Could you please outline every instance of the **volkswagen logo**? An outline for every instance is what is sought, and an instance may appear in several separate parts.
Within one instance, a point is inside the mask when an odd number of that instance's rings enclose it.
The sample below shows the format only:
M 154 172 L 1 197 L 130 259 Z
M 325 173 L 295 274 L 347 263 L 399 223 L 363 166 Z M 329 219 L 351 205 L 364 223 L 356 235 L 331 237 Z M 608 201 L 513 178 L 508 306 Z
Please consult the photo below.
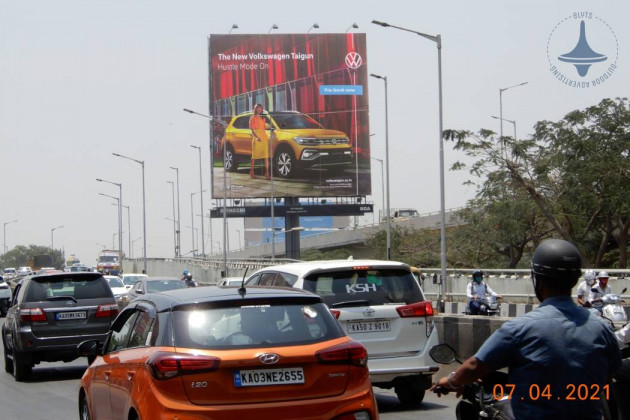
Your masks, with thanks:
M 72 301 L 67 301 L 66 304 L 68 307 L 72 307 L 76 306 L 76 303 Z
M 269 365 L 270 364 L 274 364 L 278 362 L 279 360 L 279 355 L 272 353 L 262 353 L 258 358 L 261 363 Z
M 371 308 L 368 308 L 363 311 L 363 315 L 366 317 L 373 317 L 375 314 L 375 310 Z
M 346 55 L 345 60 L 346 65 L 351 69 L 355 69 L 359 68 L 362 64 L 362 58 L 358 53 L 354 52 L 351 52 Z

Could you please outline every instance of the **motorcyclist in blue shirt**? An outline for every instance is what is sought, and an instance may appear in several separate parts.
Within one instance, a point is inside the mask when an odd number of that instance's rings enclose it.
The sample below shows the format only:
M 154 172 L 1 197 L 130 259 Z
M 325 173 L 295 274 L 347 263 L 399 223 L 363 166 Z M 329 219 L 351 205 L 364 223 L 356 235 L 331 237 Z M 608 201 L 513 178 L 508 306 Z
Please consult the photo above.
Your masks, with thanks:
M 477 380 L 492 371 L 509 367 L 509 381 L 503 388 L 510 394 L 512 408 L 516 419 L 546 419 L 553 420 L 585 419 L 602 420 L 600 392 L 605 391 L 612 376 L 621 364 L 620 349 L 610 324 L 606 323 L 586 309 L 575 304 L 571 296 L 571 291 L 581 274 L 581 255 L 574 245 L 564 240 L 550 239 L 541 243 L 535 251 L 531 263 L 531 274 L 535 293 L 541 304 L 537 309 L 507 322 L 488 339 L 474 356 L 470 358 L 456 371 L 438 381 L 434 388 L 438 386 L 448 389 L 459 390 L 464 385 Z

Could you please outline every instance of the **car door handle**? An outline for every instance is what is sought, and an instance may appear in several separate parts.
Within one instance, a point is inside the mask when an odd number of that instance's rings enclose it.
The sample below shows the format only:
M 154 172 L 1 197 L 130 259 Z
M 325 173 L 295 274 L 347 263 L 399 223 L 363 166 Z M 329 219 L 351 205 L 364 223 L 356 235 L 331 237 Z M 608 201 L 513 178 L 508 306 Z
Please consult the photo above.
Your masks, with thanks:
M 127 371 L 127 380 L 130 381 L 132 380 L 135 374 L 135 371 Z

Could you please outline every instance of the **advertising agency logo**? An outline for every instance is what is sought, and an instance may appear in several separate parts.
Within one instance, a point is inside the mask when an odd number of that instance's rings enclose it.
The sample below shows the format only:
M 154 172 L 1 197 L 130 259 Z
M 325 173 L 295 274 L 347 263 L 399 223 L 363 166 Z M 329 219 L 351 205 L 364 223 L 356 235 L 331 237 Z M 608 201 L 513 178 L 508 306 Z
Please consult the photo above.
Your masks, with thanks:
M 359 68 L 362 64 L 362 58 L 358 53 L 354 52 L 351 52 L 346 55 L 345 60 L 346 65 L 351 69 L 355 69 Z
M 617 68 L 618 50 L 618 43 L 615 33 L 608 23 L 591 12 L 575 12 L 558 23 L 550 33 L 547 44 L 547 57 L 551 74 L 562 83 L 570 87 L 583 88 L 592 88 L 602 84 L 612 77 Z

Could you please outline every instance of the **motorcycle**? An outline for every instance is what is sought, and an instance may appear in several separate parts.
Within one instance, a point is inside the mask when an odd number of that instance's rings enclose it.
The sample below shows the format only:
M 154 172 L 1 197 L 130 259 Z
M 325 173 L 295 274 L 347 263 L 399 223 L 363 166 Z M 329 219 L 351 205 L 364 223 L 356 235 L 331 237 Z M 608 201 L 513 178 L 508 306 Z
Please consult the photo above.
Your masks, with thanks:
M 619 304 L 626 302 L 620 298 L 620 294 L 626 293 L 627 288 L 624 288 L 619 295 L 612 293 L 604 295 L 601 299 L 602 299 L 603 306 L 597 310 L 597 314 L 610 321 L 615 330 L 621 328 L 629 322 L 623 306 Z M 598 293 L 597 289 L 593 288 L 592 291 Z
M 491 419 L 506 420 L 514 420 L 514 416 L 512 410 L 510 402 L 507 396 L 500 396 L 495 394 L 497 387 L 500 388 L 508 382 L 508 376 L 506 373 L 494 371 L 483 377 L 483 382 L 476 382 L 466 385 L 460 390 L 462 398 L 458 403 L 456 407 L 456 419 L 461 420 Z M 431 358 L 436 362 L 442 364 L 451 364 L 454 362 L 463 363 L 457 359 L 455 350 L 447 344 L 440 344 L 433 347 L 429 352 Z M 437 387 L 432 390 L 439 395 L 444 395 L 453 391 L 442 387 Z
M 480 307 L 479 311 L 477 315 L 493 316 L 500 314 L 500 305 L 498 301 L 497 297 L 490 295 L 486 297 L 478 297 L 476 300 L 480 302 Z M 470 303 L 466 305 L 465 312 L 466 315 L 472 315 L 469 307 Z

